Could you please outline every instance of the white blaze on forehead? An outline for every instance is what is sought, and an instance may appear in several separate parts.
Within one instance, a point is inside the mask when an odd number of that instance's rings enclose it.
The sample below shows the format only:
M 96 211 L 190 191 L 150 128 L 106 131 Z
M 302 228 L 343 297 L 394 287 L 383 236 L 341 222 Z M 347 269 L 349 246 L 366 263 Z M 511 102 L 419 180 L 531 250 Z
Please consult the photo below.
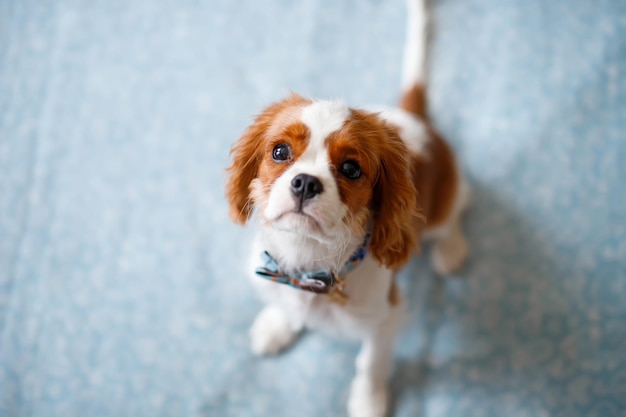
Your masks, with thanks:
M 350 111 L 347 105 L 340 101 L 316 101 L 304 108 L 301 115 L 302 121 L 310 130 L 310 134 L 309 145 L 307 151 L 314 149 L 320 150 L 325 148 L 324 143 L 326 138 L 335 131 L 339 130 L 350 115 Z
M 293 164 L 283 172 L 272 186 L 267 205 L 264 210 L 265 218 L 276 222 L 275 227 L 281 230 L 293 231 L 301 229 L 306 226 L 301 224 L 302 220 L 283 218 L 284 214 L 293 211 L 295 204 L 291 189 L 291 183 L 294 177 L 301 173 L 314 176 L 322 183 L 323 191 L 304 207 L 305 213 L 314 218 L 321 228 L 322 232 L 309 231 L 310 236 L 321 233 L 325 239 L 329 234 L 334 237 L 336 227 L 341 224 L 346 212 L 346 208 L 340 199 L 338 187 L 330 166 L 328 151 L 325 142 L 328 136 L 341 128 L 350 115 L 350 109 L 341 101 L 316 101 L 302 108 L 300 119 L 308 128 L 310 135 L 306 149 L 301 155 L 297 155 Z

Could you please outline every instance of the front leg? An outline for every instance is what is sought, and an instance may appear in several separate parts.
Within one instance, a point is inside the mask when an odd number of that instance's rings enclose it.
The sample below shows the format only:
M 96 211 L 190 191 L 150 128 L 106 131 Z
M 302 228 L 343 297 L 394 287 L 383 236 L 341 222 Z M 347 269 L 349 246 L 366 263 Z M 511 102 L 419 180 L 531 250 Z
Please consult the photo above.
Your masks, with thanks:
M 279 307 L 273 304 L 269 304 L 262 309 L 256 317 L 250 329 L 251 344 L 251 348 L 253 352 L 259 355 L 272 355 L 280 352 L 291 345 L 296 339 L 302 328 L 302 325 L 290 320 L 286 313 Z
M 391 308 L 388 318 L 378 325 L 363 341 L 361 349 L 356 360 L 356 375 L 352 382 L 348 405 L 349 417 L 382 417 L 386 415 L 388 404 L 388 380 L 391 373 L 393 361 L 393 346 L 396 334 L 402 324 L 402 307 L 398 305 Z

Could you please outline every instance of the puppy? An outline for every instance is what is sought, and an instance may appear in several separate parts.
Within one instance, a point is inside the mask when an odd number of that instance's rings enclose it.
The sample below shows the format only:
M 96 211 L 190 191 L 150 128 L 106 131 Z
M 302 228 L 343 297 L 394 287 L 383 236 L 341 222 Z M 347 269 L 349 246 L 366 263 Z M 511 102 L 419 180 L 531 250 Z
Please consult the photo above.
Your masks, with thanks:
M 252 350 L 259 355 L 275 354 L 291 345 L 304 328 L 313 328 L 361 340 L 362 348 L 356 360 L 356 374 L 351 386 L 348 408 L 350 416 L 384 416 L 387 408 L 387 381 L 391 372 L 393 341 L 403 319 L 403 300 L 394 282 L 394 272 L 405 264 L 424 236 L 433 240 L 431 259 L 436 272 L 447 274 L 460 266 L 467 254 L 467 245 L 462 233 L 459 220 L 467 199 L 467 187 L 450 148 L 427 119 L 424 69 L 426 18 L 424 3 L 414 0 L 409 2 L 408 38 L 405 55 L 403 97 L 399 108 L 376 111 L 358 110 L 338 101 L 314 100 L 294 94 L 266 108 L 233 146 L 226 193 L 232 219 L 242 225 L 252 218 L 258 223 L 258 233 L 252 251 L 251 281 L 267 305 L 255 319 L 250 331 Z

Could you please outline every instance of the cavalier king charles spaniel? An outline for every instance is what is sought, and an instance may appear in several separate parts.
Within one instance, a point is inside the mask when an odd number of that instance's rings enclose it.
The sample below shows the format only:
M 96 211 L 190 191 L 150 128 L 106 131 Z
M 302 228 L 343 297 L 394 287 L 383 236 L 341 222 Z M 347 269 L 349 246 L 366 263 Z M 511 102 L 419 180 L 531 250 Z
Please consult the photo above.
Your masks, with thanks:
M 450 147 L 435 130 L 427 117 L 424 70 L 426 15 L 423 2 L 409 1 L 408 38 L 405 55 L 403 96 L 399 107 L 372 111 L 350 107 L 341 101 L 315 100 L 294 94 L 266 108 L 233 146 L 226 193 L 232 219 L 241 225 L 252 219 L 259 227 L 252 251 L 250 272 L 251 280 L 266 305 L 255 319 L 250 330 L 252 351 L 260 355 L 276 354 L 291 345 L 304 328 L 317 329 L 362 341 L 362 347 L 356 359 L 356 374 L 351 385 L 348 406 L 350 416 L 384 416 L 387 408 L 387 383 L 392 367 L 394 337 L 403 323 L 403 300 L 394 280 L 395 272 L 405 264 L 424 238 L 432 241 L 430 255 L 434 269 L 441 274 L 449 274 L 461 265 L 467 254 L 467 244 L 460 227 L 460 218 L 468 199 L 468 188 Z

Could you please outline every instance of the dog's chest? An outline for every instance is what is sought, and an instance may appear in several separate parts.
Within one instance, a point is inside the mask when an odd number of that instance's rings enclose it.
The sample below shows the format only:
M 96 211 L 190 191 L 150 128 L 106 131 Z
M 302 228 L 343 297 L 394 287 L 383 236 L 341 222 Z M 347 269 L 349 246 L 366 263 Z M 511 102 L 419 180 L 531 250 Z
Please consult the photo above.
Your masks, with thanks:
M 333 298 L 322 294 L 315 294 L 266 280 L 252 273 L 251 279 L 264 301 L 279 305 L 290 317 L 293 321 L 301 323 L 305 327 L 350 338 L 359 338 L 384 317 L 390 307 L 388 297 L 392 276 L 391 271 L 378 265 L 370 256 L 366 256 L 358 267 L 344 275 L 346 302 L 342 305 Z

